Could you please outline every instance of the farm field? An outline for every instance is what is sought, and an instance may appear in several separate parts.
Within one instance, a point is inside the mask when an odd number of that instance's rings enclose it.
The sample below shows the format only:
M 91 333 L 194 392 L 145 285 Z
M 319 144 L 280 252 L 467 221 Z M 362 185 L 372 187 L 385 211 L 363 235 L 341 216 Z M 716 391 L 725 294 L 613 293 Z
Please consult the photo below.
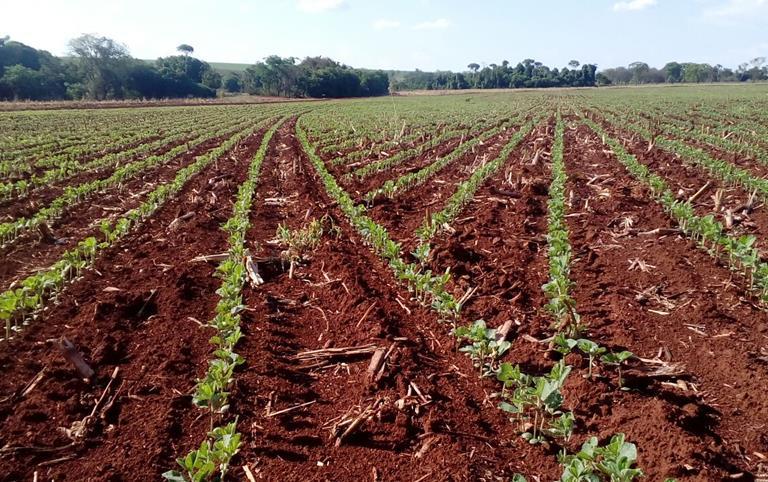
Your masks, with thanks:
M 218 480 L 314 480 L 711 481 L 768 479 L 768 84 L 477 93 L 338 101 L 0 112 L 0 480 Z

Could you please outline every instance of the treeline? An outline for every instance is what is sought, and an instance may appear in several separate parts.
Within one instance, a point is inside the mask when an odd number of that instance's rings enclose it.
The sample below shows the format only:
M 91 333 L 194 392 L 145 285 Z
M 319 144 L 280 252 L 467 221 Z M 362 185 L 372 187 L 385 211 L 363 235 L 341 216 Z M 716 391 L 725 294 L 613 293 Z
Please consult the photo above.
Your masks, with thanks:
M 654 68 L 643 62 L 635 62 L 626 67 L 608 68 L 597 74 L 597 85 L 657 84 L 664 83 L 700 83 L 723 82 L 739 82 L 768 80 L 768 68 L 765 57 L 758 57 L 748 62 L 740 64 L 736 70 L 717 65 L 713 66 L 705 63 L 688 63 L 670 62 L 660 69 Z
M 635 62 L 626 67 L 608 68 L 596 73 L 597 67 L 591 63 L 582 65 L 576 60 L 570 61 L 567 67 L 561 69 L 549 67 L 532 59 L 526 59 L 513 67 L 506 61 L 481 68 L 477 63 L 468 64 L 468 71 L 460 72 L 442 71 L 432 72 L 412 71 L 390 71 L 390 88 L 395 91 L 420 90 L 514 88 L 581 87 L 639 84 L 689 83 L 739 82 L 768 80 L 768 68 L 765 57 L 759 57 L 748 62 L 742 63 L 735 70 L 718 65 L 713 66 L 705 63 L 688 63 L 670 62 L 660 69 L 654 68 L 643 62 Z
M 150 98 L 214 97 L 221 84 L 221 75 L 206 63 L 190 56 L 193 50 L 188 44 L 179 46 L 180 55 L 160 58 L 152 64 L 131 57 L 125 47 L 109 38 L 84 35 L 71 41 L 69 45 L 71 57 L 57 58 L 46 52 L 6 38 L 0 39 L 0 100 L 121 99 Z
M 391 88 L 396 91 L 419 90 L 512 88 L 584 87 L 596 86 L 596 66 L 592 64 L 581 64 L 573 59 L 568 66 L 561 69 L 549 67 L 533 59 L 525 59 L 513 67 L 506 59 L 500 64 L 491 64 L 483 68 L 477 63 L 468 64 L 469 71 L 461 72 L 442 71 L 432 72 L 423 72 L 419 70 L 413 72 L 391 71 Z
M 131 57 L 126 47 L 109 38 L 84 35 L 71 41 L 69 45 L 70 57 L 60 58 L 8 38 L 0 38 L 0 100 L 156 99 L 194 97 L 215 97 L 219 88 L 231 92 L 292 97 L 330 98 L 385 95 L 389 92 L 389 78 L 385 72 L 353 69 L 327 58 L 319 57 L 307 58 L 300 62 L 293 58 L 270 57 L 254 65 L 241 74 L 230 74 L 225 78 L 206 62 L 193 57 L 194 48 L 186 44 L 178 46 L 179 55 L 160 58 L 151 63 Z
M 389 77 L 385 72 L 354 69 L 325 57 L 308 57 L 297 63 L 297 59 L 293 57 L 284 58 L 274 55 L 246 69 L 243 73 L 230 73 L 224 81 L 224 85 L 227 91 L 271 96 L 327 98 L 360 97 L 386 95 L 389 91 Z
M 209 64 L 192 56 L 194 48 L 184 43 L 177 48 L 179 54 L 148 62 L 131 57 L 125 46 L 109 38 L 84 35 L 71 41 L 69 45 L 70 57 L 60 58 L 8 38 L 0 38 L 0 100 L 123 99 L 151 99 L 217 96 L 217 90 L 270 96 L 328 98 L 357 97 L 386 95 L 389 91 L 420 90 L 514 88 L 587 87 L 610 85 L 672 83 L 735 82 L 768 80 L 768 68 L 765 57 L 758 57 L 733 69 L 717 65 L 670 62 L 659 70 L 643 62 L 635 62 L 626 67 L 609 68 L 597 73 L 597 66 L 573 60 L 561 69 L 549 67 L 533 59 L 526 59 L 514 66 L 507 61 L 482 67 L 476 63 L 470 63 L 465 72 L 390 71 L 355 69 L 324 57 L 308 57 L 300 61 L 293 57 L 270 56 L 239 73 L 229 73 L 224 77 Z

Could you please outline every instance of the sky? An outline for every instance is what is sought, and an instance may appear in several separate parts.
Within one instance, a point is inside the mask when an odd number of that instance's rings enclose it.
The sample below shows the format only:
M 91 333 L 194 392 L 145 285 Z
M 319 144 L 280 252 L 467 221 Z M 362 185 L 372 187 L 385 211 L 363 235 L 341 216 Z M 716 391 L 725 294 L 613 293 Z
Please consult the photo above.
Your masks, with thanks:
M 768 56 L 768 0 L 293 0 L 0 0 L 0 34 L 61 56 L 67 53 L 67 41 L 85 32 L 106 36 L 125 44 L 134 57 L 148 59 L 175 54 L 175 47 L 183 42 L 194 46 L 196 58 L 219 62 L 253 63 L 271 54 L 300 57 L 322 55 L 355 67 L 392 69 L 465 70 L 469 62 L 484 65 L 508 60 L 513 64 L 530 57 L 552 67 L 562 67 L 572 59 L 606 68 L 642 61 L 659 68 L 668 61 L 704 62 L 732 67 L 760 56 Z

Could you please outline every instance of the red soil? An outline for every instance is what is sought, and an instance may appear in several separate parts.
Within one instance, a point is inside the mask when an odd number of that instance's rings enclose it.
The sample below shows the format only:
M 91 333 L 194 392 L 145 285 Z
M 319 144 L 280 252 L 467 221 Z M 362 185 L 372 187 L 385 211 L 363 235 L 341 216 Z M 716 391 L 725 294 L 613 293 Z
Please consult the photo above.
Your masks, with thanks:
M 708 182 L 710 188 L 693 203 L 697 214 L 701 216 L 715 213 L 719 221 L 725 225 L 725 211 L 730 208 L 735 214 L 735 223 L 730 235 L 753 234 L 757 236 L 757 246 L 767 250 L 766 241 L 768 237 L 768 212 L 764 203 L 757 201 L 753 210 L 748 213 L 743 213 L 743 207 L 751 194 L 737 185 L 727 185 L 708 174 L 706 170 L 684 163 L 677 155 L 670 153 L 655 146 L 648 150 L 648 143 L 637 136 L 633 136 L 607 124 L 602 124 L 609 134 L 622 141 L 626 149 L 654 172 L 667 180 L 670 189 L 677 194 L 679 199 L 688 199 Z M 723 189 L 724 194 L 720 209 L 717 213 L 714 212 L 715 202 L 713 196 L 718 189 Z
M 0 249 L 3 258 L 0 262 L 0 288 L 5 289 L 14 281 L 23 279 L 38 269 L 51 265 L 66 251 L 88 236 L 100 237 L 101 233 L 97 220 L 123 214 L 141 204 L 146 197 L 157 185 L 172 180 L 180 169 L 194 162 L 196 156 L 204 154 L 222 143 L 225 138 L 219 137 L 205 142 L 162 165 L 147 170 L 127 181 L 121 185 L 117 185 L 98 194 L 95 200 L 74 205 L 49 225 L 56 239 L 55 241 L 43 238 L 37 230 L 32 230 L 22 235 L 15 241 Z
M 392 238 L 405 246 L 404 250 L 407 254 L 415 245 L 415 230 L 422 224 L 429 213 L 441 210 L 458 185 L 470 177 L 473 171 L 483 163 L 494 160 L 516 131 L 516 129 L 510 129 L 489 139 L 444 167 L 423 183 L 400 193 L 396 193 L 392 199 L 381 196 L 376 199 L 373 206 L 369 210 L 369 216 L 387 228 Z
M 235 150 L 197 175 L 178 196 L 161 208 L 137 233 L 105 253 L 92 269 L 66 290 L 59 303 L 50 307 L 16 339 L 0 344 L 0 362 L 4 375 L 0 381 L 0 393 L 13 394 L 44 368 L 43 380 L 27 397 L 13 397 L 0 405 L 0 446 L 61 447 L 71 442 L 57 427 L 67 427 L 90 413 L 115 367 L 119 367 L 115 404 L 98 420 L 83 442 L 53 453 L 24 450 L 9 458 L 0 458 L 2 480 L 30 480 L 34 469 L 46 480 L 157 480 L 162 472 L 175 466 L 174 458 L 198 444 L 207 431 L 190 405 L 190 393 L 196 378 L 203 375 L 210 354 L 209 333 L 193 320 L 206 321 L 213 316 L 219 280 L 213 277 L 214 263 L 189 263 L 193 257 L 220 252 L 226 247 L 226 234 L 218 228 L 231 214 L 231 200 L 245 177 L 250 160 L 262 137 L 255 133 L 244 140 Z M 76 344 L 99 374 L 93 385 L 81 382 L 50 341 L 64 335 Z M 189 211 L 196 214 L 176 229 L 169 229 L 170 222 Z M 70 458 L 50 466 L 36 467 L 38 463 L 65 456 Z
M 567 220 L 573 249 L 573 294 L 590 338 L 613 350 L 628 349 L 643 358 L 660 357 L 680 370 L 676 376 L 647 376 L 634 361 L 625 374 L 627 391 L 618 389 L 615 371 L 599 365 L 593 378 L 586 380 L 587 362 L 575 353 L 565 359 L 575 368 L 564 389 L 565 406 L 577 416 L 575 435 L 562 445 L 529 445 L 497 405 L 498 382 L 479 378 L 470 360 L 458 351 L 448 324 L 439 322 L 433 311 L 416 303 L 382 260 L 372 254 L 329 197 L 294 135 L 295 119 L 278 129 L 268 148 L 253 204 L 247 241 L 266 284 L 244 288 L 243 339 L 236 349 L 247 361 L 236 373 L 227 420 L 237 419 L 243 442 L 228 479 L 245 480 L 244 466 L 263 480 L 507 480 L 518 471 L 532 480 L 556 480 L 562 473 L 555 456 L 562 447 L 574 452 L 589 435 L 604 441 L 619 431 L 638 445 L 639 463 L 649 481 L 675 477 L 681 481 L 756 480 L 762 455 L 768 454 L 768 402 L 761 392 L 768 381 L 768 365 L 762 361 L 768 338 L 768 315 L 747 296 L 743 279 L 680 236 L 642 233 L 673 226 L 672 221 L 591 132 L 583 126 L 566 132 L 567 193 L 573 192 Z M 109 250 L 16 338 L 0 347 L 0 481 L 31 480 L 36 471 L 42 480 L 158 480 L 162 472 L 175 468 L 174 459 L 200 444 L 212 420 L 191 403 L 191 392 L 211 356 L 210 330 L 197 324 L 213 317 L 220 280 L 214 277 L 215 263 L 189 263 L 193 257 L 226 251 L 227 236 L 219 227 L 231 214 L 232 202 L 264 133 L 255 133 L 201 173 L 131 236 Z M 553 333 L 541 286 L 548 278 L 546 234 L 552 121 L 535 129 L 478 192 L 451 227 L 433 240 L 430 269 L 453 272 L 452 290 L 459 296 L 474 286 L 477 290 L 464 307 L 464 322 L 482 318 L 495 327 L 513 319 L 512 348 L 503 358 L 536 375 L 548 369 L 556 358 L 545 343 L 536 343 Z M 408 249 L 425 214 L 441 208 L 481 155 L 491 160 L 511 135 L 510 131 L 440 171 L 429 183 L 369 210 Z M 312 219 L 322 219 L 325 229 L 320 243 L 296 268 L 292 279 L 279 257 L 284 247 L 272 242 L 280 223 L 296 230 Z M 688 195 L 708 180 L 700 171 L 680 167 L 680 161 L 634 141 L 627 147 Z M 369 355 L 335 359 L 323 366 L 300 361 L 296 355 L 312 350 L 365 345 L 393 349 L 379 380 L 368 379 Z M 73 445 L 61 430 L 91 413 L 116 367 L 120 369 L 107 398 L 115 400 L 90 426 L 85 439 Z M 63 335 L 73 341 L 99 374 L 93 384 L 84 383 L 59 353 L 53 341 Z M 335 447 L 334 423 L 373 404 L 377 412 Z M 82 229 L 99 215 L 89 209 L 86 214 L 73 214 L 53 230 Z M 97 204 L 126 208 L 117 192 Z M 195 214 L 175 230 L 168 225 L 189 211 Z M 768 229 L 768 221 L 754 216 L 755 230 Z M 26 395 L 23 388 L 42 371 L 41 379 Z M 22 243 L 34 252 L 49 253 L 35 243 Z
M 664 383 L 660 380 L 639 380 L 629 385 L 637 391 L 624 393 L 609 390 L 610 380 L 600 380 L 601 388 L 577 395 L 584 403 L 579 410 L 585 419 L 593 418 L 586 427 L 607 436 L 611 430 L 621 430 L 639 444 L 641 465 L 653 481 L 672 475 L 680 480 L 719 480 L 732 474 L 756 472 L 759 459 L 753 452 L 765 453 L 768 447 L 765 428 L 768 423 L 768 400 L 753 389 L 768 382 L 768 369 L 754 357 L 768 336 L 768 315 L 744 297 L 743 280 L 735 278 L 728 268 L 681 237 L 639 234 L 659 228 L 674 228 L 673 223 L 647 191 L 613 158 L 608 156 L 598 138 L 583 126 L 578 131 L 568 130 L 566 155 L 569 178 L 568 190 L 573 192 L 573 216 L 568 218 L 571 241 L 575 257 L 572 273 L 577 309 L 584 318 L 595 341 L 615 349 L 629 349 L 640 357 L 653 358 L 661 351 L 664 361 L 681 366 L 686 384 Z M 646 270 L 631 266 L 634 259 L 647 263 Z M 610 420 L 593 417 L 596 409 Z
M 255 290 L 246 288 L 245 301 L 253 310 L 244 315 L 246 337 L 239 349 L 248 363 L 237 379 L 232 398 L 233 415 L 238 415 L 245 445 L 234 465 L 248 464 L 254 473 L 283 480 L 366 480 L 374 474 L 391 481 L 424 478 L 431 480 L 479 480 L 491 474 L 508 478 L 515 471 L 553 475 L 558 471 L 553 458 L 532 448 L 518 437 L 480 384 L 468 359 L 455 351 L 447 326 L 439 324 L 432 313 L 411 303 L 384 263 L 364 248 L 343 217 L 322 192 L 321 185 L 293 137 L 281 132 L 264 168 L 259 198 L 285 198 L 290 201 L 276 208 L 257 202 L 248 239 L 266 249 L 261 255 L 276 255 L 280 249 L 265 242 L 273 238 L 279 222 L 294 228 L 327 213 L 339 231 L 325 234 L 322 244 L 296 272 L 293 280 L 277 263 L 265 275 L 266 284 Z M 337 360 L 328 368 L 308 369 L 293 358 L 297 353 L 320 348 L 374 344 L 384 348 L 399 340 L 381 382 L 369 382 L 365 377 L 369 357 Z M 355 407 L 364 407 L 378 400 L 384 406 L 379 414 L 336 449 L 328 426 Z M 314 401 L 311 406 L 276 417 L 267 417 L 267 409 L 273 412 Z M 425 404 L 414 395 L 408 396 L 410 383 L 414 383 L 429 402 Z M 397 409 L 397 400 L 403 400 L 406 406 Z

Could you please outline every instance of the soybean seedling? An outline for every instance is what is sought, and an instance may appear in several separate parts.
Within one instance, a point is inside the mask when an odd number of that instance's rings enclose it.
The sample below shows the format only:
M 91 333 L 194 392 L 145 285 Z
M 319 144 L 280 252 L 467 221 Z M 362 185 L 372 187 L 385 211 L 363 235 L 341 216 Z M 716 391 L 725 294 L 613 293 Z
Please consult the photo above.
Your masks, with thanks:
M 482 376 L 487 376 L 493 373 L 493 366 L 496 359 L 504 354 L 511 346 L 510 342 L 496 339 L 496 330 L 487 328 L 485 321 L 481 319 L 476 321 L 469 327 L 458 327 L 453 330 L 455 336 L 460 340 L 467 340 L 472 343 L 459 350 L 466 353 L 473 359 L 475 367 L 478 367 Z
M 633 353 L 627 350 L 618 352 L 607 353 L 602 356 L 601 359 L 604 363 L 609 364 L 616 365 L 618 372 L 618 385 L 620 389 L 623 389 L 623 381 L 621 371 L 622 363 L 633 356 Z
M 430 247 L 429 243 L 423 243 L 416 247 L 412 254 L 419 262 L 420 266 L 423 268 L 425 267 L 428 261 L 430 253 Z
M 562 438 L 568 440 L 572 434 L 574 419 L 572 413 L 561 411 L 563 400 L 561 389 L 572 368 L 566 365 L 562 359 L 553 366 L 549 375 L 539 376 L 532 376 L 522 373 L 519 366 L 514 366 L 508 363 L 502 363 L 496 374 L 498 380 L 502 382 L 504 386 L 501 396 L 505 400 L 500 403 L 499 408 L 514 415 L 521 424 L 522 437 L 531 444 L 544 443 L 546 435 Z M 531 417 L 534 422 L 525 424 Z
M 574 455 L 568 455 L 564 452 L 559 455 L 558 459 L 564 469 L 560 482 L 597 482 L 601 480 L 609 480 L 613 482 L 632 482 L 644 474 L 640 469 L 632 468 L 637 459 L 637 450 L 634 444 L 625 442 L 625 435 L 620 433 L 613 436 L 606 446 L 600 447 L 596 437 L 592 437 L 583 444 L 581 450 Z
M 601 355 L 606 352 L 605 348 L 590 340 L 586 339 L 579 339 L 576 346 L 579 350 L 588 355 L 589 359 L 588 373 L 587 378 L 592 378 L 592 371 L 594 363 L 595 358 Z
M 563 332 L 556 334 L 552 341 L 553 347 L 555 350 L 563 355 L 569 354 L 576 346 L 578 342 L 577 340 L 567 337 Z
M 177 463 L 183 471 L 169 471 L 162 474 L 163 478 L 170 482 L 202 482 L 215 480 L 219 481 L 223 480 L 227 473 L 231 459 L 239 451 L 241 435 L 236 432 L 236 421 L 223 426 L 214 428 L 208 435 L 210 439 L 204 440 L 198 449 L 192 451 L 185 457 L 177 459 Z

